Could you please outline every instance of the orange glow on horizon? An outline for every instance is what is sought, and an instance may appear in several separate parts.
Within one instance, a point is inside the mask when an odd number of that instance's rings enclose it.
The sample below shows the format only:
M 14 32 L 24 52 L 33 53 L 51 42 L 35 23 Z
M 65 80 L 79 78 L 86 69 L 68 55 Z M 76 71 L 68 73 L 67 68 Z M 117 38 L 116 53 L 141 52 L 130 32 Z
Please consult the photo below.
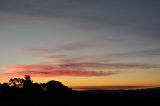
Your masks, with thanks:
M 31 76 L 32 80 L 35 82 L 48 82 L 50 80 L 56 80 L 62 82 L 64 85 L 75 88 L 78 87 L 86 87 L 93 86 L 91 87 L 106 86 L 141 86 L 156 87 L 160 86 L 160 76 L 159 78 L 160 73 L 158 67 L 157 69 L 141 70 L 143 69 L 139 70 L 135 71 L 136 70 L 129 70 L 122 73 L 109 76 L 92 76 L 88 77 L 72 76 L 64 76 L 46 77 L 39 77 Z M 8 77 L 4 76 L 0 78 L 1 83 L 2 82 L 8 82 L 9 79 L 14 77 L 15 76 L 10 76 Z M 22 79 L 22 76 L 21 77 Z

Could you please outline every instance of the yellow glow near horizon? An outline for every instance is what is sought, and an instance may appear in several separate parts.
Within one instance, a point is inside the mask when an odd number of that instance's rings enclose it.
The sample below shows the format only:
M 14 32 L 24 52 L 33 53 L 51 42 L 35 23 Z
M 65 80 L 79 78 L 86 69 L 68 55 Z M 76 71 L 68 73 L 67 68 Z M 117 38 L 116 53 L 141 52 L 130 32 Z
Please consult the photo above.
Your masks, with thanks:
M 115 75 L 110 76 L 96 77 L 62 77 L 44 78 L 32 78 L 36 81 L 41 82 L 47 82 L 49 80 L 56 80 L 60 81 L 66 85 L 69 86 L 139 86 L 137 85 L 144 86 L 160 86 L 160 72 L 158 70 L 160 69 L 152 69 L 145 70 L 141 69 L 136 71 L 130 69 L 129 71 L 126 71 L 122 73 Z
M 61 82 L 67 86 L 71 87 L 82 86 L 160 86 L 160 73 L 159 68 L 155 69 L 140 69 L 135 71 L 134 69 L 126 69 L 121 72 L 121 73 L 109 76 L 97 77 L 63 77 L 65 76 L 57 77 L 48 77 L 50 78 L 42 77 L 44 78 L 38 77 L 33 77 L 31 76 L 33 81 L 36 82 L 46 82 L 50 80 L 56 80 Z M 1 77 L 0 80 L 1 81 L 6 82 L 9 80 L 9 76 L 8 78 L 4 77 L 5 78 Z

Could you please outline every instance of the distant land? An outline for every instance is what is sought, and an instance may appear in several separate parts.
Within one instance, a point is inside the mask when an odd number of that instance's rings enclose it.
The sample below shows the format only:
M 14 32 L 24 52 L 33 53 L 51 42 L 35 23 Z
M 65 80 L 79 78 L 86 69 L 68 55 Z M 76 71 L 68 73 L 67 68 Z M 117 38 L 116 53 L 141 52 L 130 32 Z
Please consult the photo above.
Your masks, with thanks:
M 77 90 L 81 91 L 86 90 L 130 90 L 143 89 L 152 88 L 156 88 L 153 86 L 74 86 L 70 88 L 74 89 L 72 90 Z

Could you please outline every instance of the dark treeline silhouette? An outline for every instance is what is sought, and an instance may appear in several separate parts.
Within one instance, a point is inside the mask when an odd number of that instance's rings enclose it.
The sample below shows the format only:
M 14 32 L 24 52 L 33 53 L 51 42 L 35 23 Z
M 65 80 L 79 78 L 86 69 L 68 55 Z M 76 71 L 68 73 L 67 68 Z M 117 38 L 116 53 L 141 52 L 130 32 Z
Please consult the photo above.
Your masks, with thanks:
M 136 90 L 98 90 L 78 91 L 72 90 L 72 89 L 62 84 L 61 82 L 53 80 L 49 81 L 46 83 L 34 83 L 31 79 L 29 75 L 25 75 L 25 77 L 23 78 L 14 78 L 10 79 L 8 83 L 6 83 L 0 84 L 0 104 L 7 105 L 13 105 L 20 106 L 24 105 L 29 106 L 33 105 L 40 106 L 45 106 L 66 105 L 75 106 L 80 105 L 78 106 L 89 105 L 104 105 L 109 106 L 116 105 L 129 106 L 134 105 L 132 106 L 139 105 L 152 105 L 150 106 L 158 105 L 160 100 L 160 88 L 155 88 Z

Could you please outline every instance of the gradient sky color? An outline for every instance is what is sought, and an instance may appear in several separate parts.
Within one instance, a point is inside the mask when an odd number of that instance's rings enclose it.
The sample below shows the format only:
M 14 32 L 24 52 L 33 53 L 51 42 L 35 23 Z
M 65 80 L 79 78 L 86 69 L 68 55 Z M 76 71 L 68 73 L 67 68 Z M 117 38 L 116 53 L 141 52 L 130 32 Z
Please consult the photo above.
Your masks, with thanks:
M 69 86 L 113 86 L 111 85 L 119 86 L 123 85 L 128 86 L 160 86 L 160 8 L 160 1 L 156 0 L 0 0 L 0 50 L 1 48 L 0 57 L 0 82 L 4 82 L 13 77 L 21 77 L 28 73 L 35 81 L 42 82 L 53 79 L 61 81 Z

